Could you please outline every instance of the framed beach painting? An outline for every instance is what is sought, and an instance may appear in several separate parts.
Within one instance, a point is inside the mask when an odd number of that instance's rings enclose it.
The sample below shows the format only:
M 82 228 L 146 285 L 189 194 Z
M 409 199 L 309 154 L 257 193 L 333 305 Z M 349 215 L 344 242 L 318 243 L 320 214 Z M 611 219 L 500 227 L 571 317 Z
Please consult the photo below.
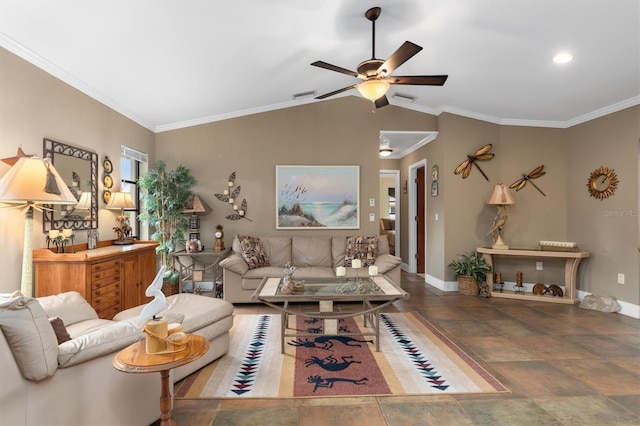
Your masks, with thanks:
M 276 169 L 276 229 L 359 229 L 359 166 L 300 166 L 278 165 Z

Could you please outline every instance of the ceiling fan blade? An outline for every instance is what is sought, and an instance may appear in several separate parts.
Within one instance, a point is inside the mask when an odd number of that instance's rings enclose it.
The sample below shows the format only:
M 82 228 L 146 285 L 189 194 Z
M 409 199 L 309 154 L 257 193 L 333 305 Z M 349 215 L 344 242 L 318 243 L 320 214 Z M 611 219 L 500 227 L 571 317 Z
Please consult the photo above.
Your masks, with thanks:
M 330 70 L 349 75 L 354 77 L 358 77 L 357 73 L 353 71 L 337 66 L 321 61 L 316 61 L 311 64 L 311 65 Z
M 433 76 L 394 76 L 387 79 L 390 84 L 419 85 L 426 85 L 443 86 L 449 75 L 435 75 Z
M 387 76 L 389 75 L 396 69 L 420 51 L 422 47 L 413 43 L 409 41 L 405 41 L 403 45 L 394 52 L 378 69 L 378 73 L 382 72 Z
M 328 93 L 315 97 L 315 99 L 324 99 L 326 98 L 340 93 L 357 87 L 357 84 L 353 84 L 355 85 L 348 86 L 329 93 Z
M 385 94 L 383 96 L 379 98 L 374 101 L 376 108 L 380 108 L 390 104 Z

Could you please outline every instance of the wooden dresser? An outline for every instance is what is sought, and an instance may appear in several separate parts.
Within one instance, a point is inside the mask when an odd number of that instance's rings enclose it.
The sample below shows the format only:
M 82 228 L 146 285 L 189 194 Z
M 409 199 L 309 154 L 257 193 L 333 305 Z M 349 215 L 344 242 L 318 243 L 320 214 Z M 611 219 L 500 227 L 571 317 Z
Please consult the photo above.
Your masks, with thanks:
M 33 251 L 34 289 L 36 297 L 53 295 L 69 291 L 77 291 L 94 307 L 100 318 L 109 319 L 122 310 L 148 302 L 144 292 L 156 275 L 156 243 L 148 241 L 138 242 L 132 245 L 116 246 L 110 241 L 100 242 L 96 249 L 86 250 L 86 244 L 71 247 L 76 252 L 68 253 L 56 253 L 54 249 L 37 249 Z

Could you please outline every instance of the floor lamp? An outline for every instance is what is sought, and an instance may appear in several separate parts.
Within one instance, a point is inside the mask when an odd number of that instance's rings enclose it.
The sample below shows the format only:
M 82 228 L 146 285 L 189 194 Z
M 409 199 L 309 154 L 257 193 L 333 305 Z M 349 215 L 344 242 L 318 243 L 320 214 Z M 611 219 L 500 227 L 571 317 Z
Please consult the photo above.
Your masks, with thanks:
M 24 296 L 33 296 L 32 236 L 33 230 L 33 210 L 43 210 L 42 204 L 74 204 L 78 202 L 49 160 L 31 157 L 20 157 L 12 167 L 0 180 L 0 203 L 10 204 L 17 208 L 23 207 L 25 214 L 24 243 L 21 283 L 21 291 Z

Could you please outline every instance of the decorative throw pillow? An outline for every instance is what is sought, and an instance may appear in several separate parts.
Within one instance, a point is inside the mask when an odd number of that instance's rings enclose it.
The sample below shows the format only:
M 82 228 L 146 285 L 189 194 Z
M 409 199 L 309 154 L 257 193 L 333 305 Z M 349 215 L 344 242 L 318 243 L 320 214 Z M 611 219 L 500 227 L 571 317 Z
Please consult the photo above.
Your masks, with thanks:
M 62 319 L 58 317 L 50 317 L 49 321 L 56 335 L 57 339 L 59 345 L 67 341 L 71 340 L 71 336 L 69 335 Z
M 353 259 L 361 259 L 363 268 L 374 264 L 377 256 L 377 236 L 351 236 L 346 239 L 345 261 L 344 264 L 347 267 L 351 267 Z
M 248 265 L 249 269 L 253 269 L 265 266 L 270 266 L 269 258 L 266 254 L 260 239 L 261 238 L 248 236 L 238 236 L 239 242 L 240 242 L 241 254 L 243 258 Z

